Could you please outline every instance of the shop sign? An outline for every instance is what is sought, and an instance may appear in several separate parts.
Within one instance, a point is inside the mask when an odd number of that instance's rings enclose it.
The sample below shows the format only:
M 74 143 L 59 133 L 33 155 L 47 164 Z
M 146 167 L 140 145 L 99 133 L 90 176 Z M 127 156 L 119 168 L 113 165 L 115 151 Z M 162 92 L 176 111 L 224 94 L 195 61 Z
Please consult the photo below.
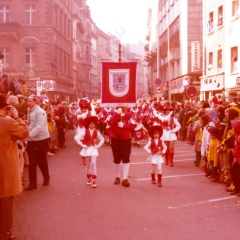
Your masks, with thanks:
M 170 87 L 171 91 L 173 89 L 181 88 L 183 85 L 183 78 L 179 78 L 181 79 L 175 79 L 177 80 L 170 81 Z
M 223 87 L 223 76 L 221 75 L 219 76 L 215 76 L 207 78 L 203 78 L 201 81 L 201 91 L 206 91 L 217 90 L 221 90 Z
M 42 81 L 37 81 L 36 84 L 36 88 L 37 96 L 40 96 L 41 94 L 41 90 L 42 92 L 43 86 Z
M 43 90 L 44 89 L 48 91 L 53 91 L 54 89 L 54 81 L 52 80 L 43 80 L 42 82 L 43 86 Z
M 192 59 L 191 64 L 192 72 L 200 71 L 200 42 L 198 41 L 194 41 L 192 42 L 191 43 L 191 61 Z
M 1 74 L 4 74 L 10 77 L 23 77 L 24 75 L 24 73 L 22 72 L 5 72 L 5 71 Z

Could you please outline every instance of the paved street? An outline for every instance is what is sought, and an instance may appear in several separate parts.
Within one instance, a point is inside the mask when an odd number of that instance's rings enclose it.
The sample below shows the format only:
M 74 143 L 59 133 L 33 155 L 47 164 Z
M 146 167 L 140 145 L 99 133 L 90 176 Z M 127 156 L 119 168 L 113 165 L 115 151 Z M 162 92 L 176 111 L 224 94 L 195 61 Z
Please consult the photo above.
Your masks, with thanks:
M 15 198 L 13 234 L 17 236 L 17 240 L 96 240 L 126 240 L 185 239 L 205 240 L 216 239 L 239 239 L 240 230 L 239 228 L 240 198 L 230 195 L 224 190 L 224 186 L 218 183 L 212 183 L 205 177 L 203 172 L 193 164 L 195 154 L 191 146 L 183 142 L 176 142 L 175 167 L 163 166 L 163 188 L 150 184 L 150 164 L 146 161 L 148 154 L 142 149 L 147 140 L 141 141 L 141 149 L 133 146 L 129 176 L 129 180 L 131 184 L 129 188 L 113 184 L 114 178 L 111 148 L 104 146 L 99 149 L 97 189 L 94 189 L 86 184 L 85 167 L 82 163 L 79 153 L 80 149 L 73 140 L 74 131 L 70 130 L 68 134 L 67 149 L 61 149 L 53 156 L 49 157 L 49 164 L 51 179 L 49 187 L 42 187 L 43 178 L 38 171 L 38 189 L 22 193 Z

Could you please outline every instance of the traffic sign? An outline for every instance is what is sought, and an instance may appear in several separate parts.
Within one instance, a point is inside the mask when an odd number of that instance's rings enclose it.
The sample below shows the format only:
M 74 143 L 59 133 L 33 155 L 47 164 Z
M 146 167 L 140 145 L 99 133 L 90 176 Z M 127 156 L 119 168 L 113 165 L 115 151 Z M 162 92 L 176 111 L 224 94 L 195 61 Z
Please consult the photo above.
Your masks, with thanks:
M 156 86 L 157 85 L 161 85 L 162 84 L 162 80 L 160 78 L 156 78 L 155 81 Z
M 192 85 L 188 85 L 190 86 L 187 86 L 185 91 L 186 95 L 190 98 L 195 98 L 193 97 L 197 96 L 198 91 L 196 87 Z

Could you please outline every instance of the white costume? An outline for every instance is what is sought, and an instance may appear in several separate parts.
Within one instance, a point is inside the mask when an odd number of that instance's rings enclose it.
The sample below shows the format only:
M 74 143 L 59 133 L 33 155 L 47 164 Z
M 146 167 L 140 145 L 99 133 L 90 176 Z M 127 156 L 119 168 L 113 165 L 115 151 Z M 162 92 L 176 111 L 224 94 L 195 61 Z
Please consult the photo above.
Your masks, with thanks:
M 162 155 L 160 154 L 153 154 L 146 160 L 153 164 L 157 164 L 165 162 L 164 161 L 164 159 Z M 151 153 L 151 148 L 150 148 L 152 140 L 153 141 L 155 141 L 157 147 L 158 143 L 159 140 L 157 139 L 152 139 L 154 140 L 149 139 L 148 143 L 144 146 L 144 148 L 150 155 Z M 163 141 L 162 142 L 162 154 L 166 153 L 167 147 Z
M 82 151 L 81 149 L 80 154 L 82 156 L 98 156 L 98 148 L 99 148 L 103 145 L 104 141 L 104 139 L 102 135 L 101 135 L 99 131 L 97 131 L 97 139 L 95 140 L 99 140 L 99 143 L 93 146 L 87 146 L 84 144 L 83 144 L 81 140 L 83 140 L 85 135 L 85 131 L 87 130 L 84 130 L 77 134 L 74 138 L 77 143 L 82 147 Z M 94 130 L 89 129 L 91 136 L 92 136 Z

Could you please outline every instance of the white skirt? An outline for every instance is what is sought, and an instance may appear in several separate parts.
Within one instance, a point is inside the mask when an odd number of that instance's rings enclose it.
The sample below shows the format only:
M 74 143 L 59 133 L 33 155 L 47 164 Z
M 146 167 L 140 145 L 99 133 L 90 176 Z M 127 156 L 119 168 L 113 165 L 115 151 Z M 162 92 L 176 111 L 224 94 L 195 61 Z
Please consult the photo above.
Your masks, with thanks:
M 82 156 L 86 157 L 89 156 L 99 156 L 98 151 L 98 149 L 97 149 L 92 146 L 91 147 L 85 148 L 82 149 L 79 154 Z
M 153 164 L 157 164 L 165 162 L 164 161 L 163 157 L 161 155 L 153 154 L 155 155 L 151 155 L 147 160 L 149 162 Z
M 177 138 L 176 133 L 171 132 L 167 130 L 163 129 L 163 133 L 161 138 L 163 142 L 164 141 L 172 141 L 177 140 Z

